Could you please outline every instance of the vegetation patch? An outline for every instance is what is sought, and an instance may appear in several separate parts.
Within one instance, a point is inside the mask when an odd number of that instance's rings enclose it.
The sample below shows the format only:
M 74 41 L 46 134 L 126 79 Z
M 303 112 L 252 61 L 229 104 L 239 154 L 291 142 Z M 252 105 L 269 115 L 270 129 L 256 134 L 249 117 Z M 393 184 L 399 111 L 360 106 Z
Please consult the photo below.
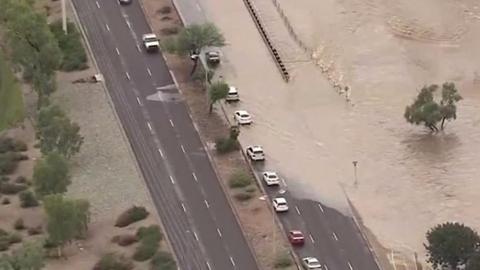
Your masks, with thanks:
M 229 180 L 229 186 L 232 188 L 241 188 L 249 186 L 252 182 L 252 180 L 250 176 L 246 173 L 242 171 L 235 171 L 231 176 Z
M 0 153 L 13 152 L 23 152 L 27 150 L 28 148 L 26 144 L 22 141 L 8 137 L 0 137 Z
M 241 192 L 239 193 L 238 193 L 234 195 L 235 199 L 237 199 L 239 201 L 247 201 L 249 200 L 254 196 L 250 193 L 245 192 Z
M 142 227 L 137 230 L 136 236 L 140 239 L 140 243 L 133 255 L 133 259 L 137 261 L 144 261 L 149 259 L 153 257 L 157 251 L 159 247 L 159 242 L 162 240 L 163 236 L 160 229 L 157 225 L 152 225 L 148 227 Z
M 93 270 L 129 270 L 133 269 L 134 266 L 131 260 L 125 256 L 114 253 L 108 253 L 103 256 L 100 260 L 94 267 Z
M 14 75 L 7 65 L 7 62 L 2 52 L 0 52 L 0 131 L 10 127 L 23 120 L 25 116 L 23 97 L 21 89 Z
M 162 251 L 158 251 L 152 259 L 151 262 L 151 269 L 154 270 L 162 269 L 163 270 L 173 270 L 177 269 L 175 261 L 170 253 Z
M 114 243 L 118 244 L 120 246 L 128 246 L 134 243 L 138 242 L 138 237 L 135 235 L 128 234 L 124 234 L 122 235 L 117 235 L 113 237 L 111 241 Z
M 60 68 L 65 71 L 83 70 L 88 68 L 87 61 L 87 56 L 85 50 L 81 41 L 81 36 L 76 27 L 74 23 L 68 22 L 67 25 L 67 32 L 66 35 L 62 28 L 62 22 L 59 20 L 50 24 L 50 29 L 54 35 L 58 42 L 59 47 L 62 52 L 62 58 Z
M 116 223 L 115 221 L 115 226 L 118 227 L 125 227 L 131 224 L 144 219 L 149 215 L 149 212 L 144 208 L 146 207 L 140 207 L 134 206 L 130 208 L 129 208 L 118 217 Z
M 292 265 L 293 262 L 288 254 L 281 254 L 275 259 L 274 263 L 274 267 L 275 269 L 279 269 L 286 268 Z
M 39 205 L 39 203 L 35 196 L 31 191 L 27 190 L 26 191 L 22 191 L 19 195 L 20 202 L 20 206 L 23 208 L 26 208 L 35 207 Z
M 27 189 L 27 186 L 22 184 L 17 184 L 5 182 L 4 183 L 0 183 L 0 193 L 10 195 L 16 194 Z

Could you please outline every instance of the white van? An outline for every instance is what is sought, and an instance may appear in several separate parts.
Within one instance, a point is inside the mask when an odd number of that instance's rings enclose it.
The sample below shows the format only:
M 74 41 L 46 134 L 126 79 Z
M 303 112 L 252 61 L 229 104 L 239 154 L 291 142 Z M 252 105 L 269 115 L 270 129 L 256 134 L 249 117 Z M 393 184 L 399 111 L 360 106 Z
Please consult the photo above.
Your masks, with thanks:
M 228 102 L 232 102 L 239 101 L 239 95 L 237 90 L 236 87 L 230 86 L 229 89 L 228 93 L 225 99 Z

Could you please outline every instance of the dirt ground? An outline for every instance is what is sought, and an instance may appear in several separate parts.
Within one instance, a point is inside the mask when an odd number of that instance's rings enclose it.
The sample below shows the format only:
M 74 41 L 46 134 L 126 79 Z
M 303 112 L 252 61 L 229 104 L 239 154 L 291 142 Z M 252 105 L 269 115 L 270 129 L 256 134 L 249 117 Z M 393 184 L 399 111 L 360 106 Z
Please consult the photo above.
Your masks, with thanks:
M 190 77 L 191 61 L 167 54 L 167 64 L 174 73 L 182 92 L 185 97 L 194 120 L 199 128 L 200 134 L 209 149 L 210 154 L 213 158 L 214 165 L 225 189 L 232 202 L 248 240 L 252 246 L 262 269 L 273 269 L 273 261 L 282 254 L 287 254 L 289 250 L 286 238 L 276 225 L 273 229 L 277 231 L 272 231 L 273 214 L 268 204 L 263 198 L 257 187 L 253 198 L 247 202 L 239 202 L 232 197 L 239 191 L 228 188 L 228 180 L 232 173 L 239 169 L 249 171 L 248 165 L 240 152 L 235 152 L 224 155 L 217 155 L 214 149 L 214 142 L 216 138 L 228 136 L 228 127 L 218 105 L 215 109 L 219 113 L 208 114 L 208 106 L 206 102 L 206 93 L 202 86 L 193 82 Z M 176 13 L 162 15 L 157 11 L 164 6 L 173 7 L 169 0 L 156 1 L 148 0 L 143 0 L 145 9 L 153 29 L 161 38 L 166 37 L 161 30 L 166 28 L 179 25 L 180 21 Z M 161 20 L 167 15 L 171 20 Z M 296 269 L 293 266 L 285 269 Z M 276 244 L 276 249 L 272 247 Z

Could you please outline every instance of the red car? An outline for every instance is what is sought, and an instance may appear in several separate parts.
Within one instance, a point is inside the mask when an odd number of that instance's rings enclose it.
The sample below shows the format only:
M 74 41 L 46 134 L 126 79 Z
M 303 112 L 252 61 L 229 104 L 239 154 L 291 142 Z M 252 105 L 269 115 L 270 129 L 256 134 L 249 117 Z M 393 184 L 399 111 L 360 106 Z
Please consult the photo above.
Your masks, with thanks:
M 301 231 L 295 230 L 290 230 L 288 234 L 288 238 L 291 244 L 294 245 L 303 245 L 304 243 L 304 237 Z

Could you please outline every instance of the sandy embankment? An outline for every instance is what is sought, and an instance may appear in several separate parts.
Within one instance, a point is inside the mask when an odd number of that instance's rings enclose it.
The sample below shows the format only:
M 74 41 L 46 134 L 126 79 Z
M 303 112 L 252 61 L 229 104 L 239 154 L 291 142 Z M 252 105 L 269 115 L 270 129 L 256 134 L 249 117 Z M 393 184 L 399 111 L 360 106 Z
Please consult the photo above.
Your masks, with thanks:
M 480 56 L 476 51 L 480 44 L 480 9 L 474 6 L 474 1 L 417 1 L 389 1 L 365 0 L 323 1 L 307 0 L 293 1 L 281 0 L 280 4 L 303 40 L 313 48 L 324 48 L 316 52 L 325 63 L 334 62 L 334 76 L 343 77 L 343 83 L 351 86 L 353 106 L 346 104 L 344 98 L 337 95 L 318 68 L 305 62 L 290 63 L 295 78 L 288 84 L 283 83 L 241 2 L 235 3 L 210 0 L 206 4 L 209 15 L 225 34 L 229 44 L 224 50 L 228 61 L 223 75 L 240 89 L 243 101 L 239 106 L 251 112 L 255 121 L 254 126 L 242 130 L 241 139 L 247 143 L 262 144 L 268 153 L 268 166 L 278 170 L 289 179 L 289 187 L 297 192 L 342 209 L 345 207 L 343 195 L 338 187 L 340 183 L 344 184 L 367 226 L 386 247 L 403 251 L 411 259 L 413 252 L 418 252 L 422 261 L 424 233 L 435 224 L 449 220 L 464 222 L 480 231 L 480 212 L 476 206 L 479 174 L 477 161 L 480 144 L 480 99 L 478 79 Z M 464 98 L 459 107 L 459 120 L 448 124 L 445 134 L 427 135 L 421 127 L 410 127 L 403 119 L 404 108 L 413 98 L 418 88 L 424 84 L 441 83 L 448 80 L 457 84 Z M 354 187 L 353 159 L 358 161 L 358 188 Z

